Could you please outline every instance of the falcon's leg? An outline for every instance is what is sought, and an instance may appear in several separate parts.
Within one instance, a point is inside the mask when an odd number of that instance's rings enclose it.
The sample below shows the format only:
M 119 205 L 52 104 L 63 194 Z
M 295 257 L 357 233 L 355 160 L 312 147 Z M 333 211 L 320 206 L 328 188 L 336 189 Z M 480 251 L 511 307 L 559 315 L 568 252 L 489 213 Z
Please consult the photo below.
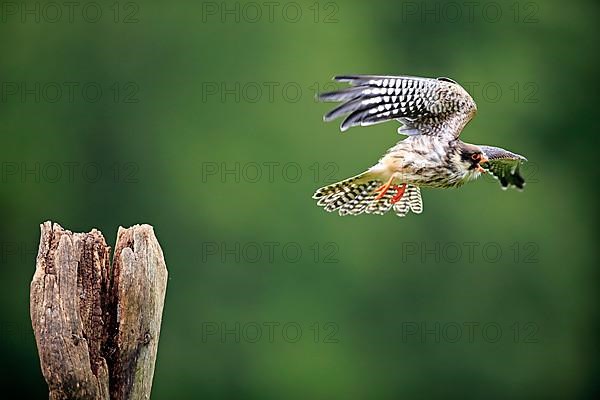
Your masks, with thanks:
M 378 200 L 382 198 L 386 193 L 389 189 L 391 185 L 393 178 L 393 176 L 389 178 L 389 179 L 386 183 L 379 187 L 375 189 L 375 192 L 378 193 L 374 200 Z
M 397 192 L 391 200 L 391 203 L 394 204 L 401 200 L 403 196 L 407 186 L 406 184 L 402 184 L 402 185 L 396 187 Z

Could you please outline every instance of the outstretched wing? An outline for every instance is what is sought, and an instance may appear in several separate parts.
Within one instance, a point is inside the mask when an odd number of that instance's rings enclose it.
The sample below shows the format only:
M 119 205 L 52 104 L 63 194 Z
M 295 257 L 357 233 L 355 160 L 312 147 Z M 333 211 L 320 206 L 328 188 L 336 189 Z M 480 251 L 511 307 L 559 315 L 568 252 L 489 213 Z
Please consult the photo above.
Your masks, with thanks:
M 499 180 L 503 189 L 513 186 L 522 190 L 526 182 L 520 173 L 520 166 L 523 161 L 528 161 L 525 157 L 500 148 L 489 146 L 479 146 L 489 161 L 481 164 L 481 166 Z
M 336 76 L 334 80 L 348 83 L 352 86 L 335 91 L 320 94 L 319 99 L 323 101 L 342 102 L 342 104 L 325 115 L 324 120 L 329 121 L 346 115 L 340 129 L 344 131 L 354 126 L 366 126 L 395 119 L 403 124 L 398 133 L 409 135 L 433 135 L 457 137 L 462 129 L 473 117 L 477 109 L 475 103 L 469 94 L 459 85 L 448 78 L 436 78 L 438 79 L 401 76 Z

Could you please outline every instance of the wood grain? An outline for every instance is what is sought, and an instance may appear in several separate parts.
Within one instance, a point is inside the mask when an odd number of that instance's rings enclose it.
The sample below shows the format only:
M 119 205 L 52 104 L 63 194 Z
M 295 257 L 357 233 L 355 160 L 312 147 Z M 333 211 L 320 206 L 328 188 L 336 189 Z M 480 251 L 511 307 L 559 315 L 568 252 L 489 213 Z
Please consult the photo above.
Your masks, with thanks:
M 45 222 L 41 227 L 41 238 L 30 295 L 30 312 L 43 375 L 49 387 L 49 399 L 149 399 L 151 391 L 168 274 L 162 250 L 150 225 L 137 225 L 127 229 L 119 228 L 113 265 L 110 264 L 110 249 L 101 233 L 96 230 L 86 233 L 73 233 L 56 224 Z

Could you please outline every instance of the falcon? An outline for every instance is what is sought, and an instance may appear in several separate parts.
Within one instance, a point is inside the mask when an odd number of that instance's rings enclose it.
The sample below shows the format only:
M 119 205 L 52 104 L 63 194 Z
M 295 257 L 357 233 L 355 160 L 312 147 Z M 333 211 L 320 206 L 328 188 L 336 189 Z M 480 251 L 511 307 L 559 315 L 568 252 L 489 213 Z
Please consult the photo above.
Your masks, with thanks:
M 341 117 L 345 117 L 339 129 L 343 132 L 354 126 L 368 126 L 392 120 L 402 123 L 397 133 L 408 136 L 387 151 L 375 165 L 358 175 L 318 189 L 313 196 L 319 206 L 330 212 L 338 211 L 339 215 L 384 214 L 392 209 L 400 217 L 406 216 L 410 210 L 419 215 L 423 210 L 420 187 L 447 188 L 458 187 L 484 173 L 489 173 L 498 179 L 503 189 L 510 187 L 523 189 L 525 182 L 520 172 L 521 163 L 527 161 L 525 157 L 497 147 L 469 144 L 459 140 L 460 133 L 477 112 L 476 104 L 467 91 L 456 82 L 448 78 L 427 78 L 404 76 L 377 76 L 356 75 L 334 77 L 335 81 L 349 83 L 348 87 L 318 95 L 321 101 L 338 102 L 342 103 L 323 117 L 326 122 Z

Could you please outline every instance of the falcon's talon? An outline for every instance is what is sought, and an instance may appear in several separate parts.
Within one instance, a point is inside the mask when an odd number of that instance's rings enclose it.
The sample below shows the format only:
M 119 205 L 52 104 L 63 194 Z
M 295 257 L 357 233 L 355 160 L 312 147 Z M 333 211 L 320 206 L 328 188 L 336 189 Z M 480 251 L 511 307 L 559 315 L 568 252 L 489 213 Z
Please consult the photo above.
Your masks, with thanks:
M 395 187 L 397 191 L 396 195 L 391 199 L 391 203 L 394 204 L 401 200 L 405 192 L 407 185 L 405 184 L 403 184 L 399 186 L 395 186 Z
M 393 178 L 394 177 L 390 177 L 388 181 L 383 185 L 375 189 L 375 192 L 378 193 L 374 200 L 378 200 L 382 198 L 387 192 L 391 186 L 391 185 Z

